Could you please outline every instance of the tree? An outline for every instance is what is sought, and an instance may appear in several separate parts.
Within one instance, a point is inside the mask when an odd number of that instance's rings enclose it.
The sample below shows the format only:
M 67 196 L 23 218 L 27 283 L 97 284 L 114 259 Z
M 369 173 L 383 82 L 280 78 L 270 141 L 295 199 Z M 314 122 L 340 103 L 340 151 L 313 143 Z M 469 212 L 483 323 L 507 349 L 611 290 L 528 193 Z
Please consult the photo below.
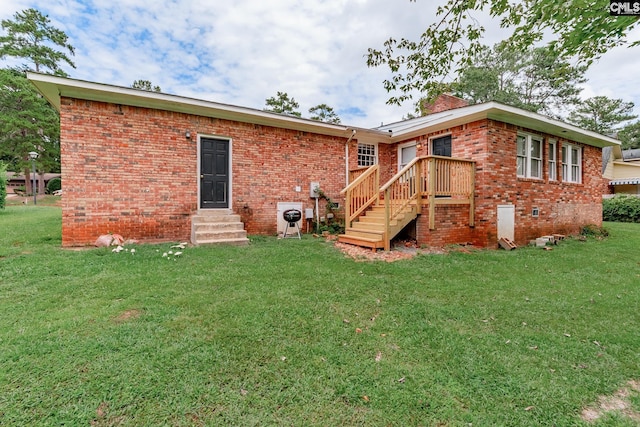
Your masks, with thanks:
M 567 61 L 563 60 L 547 47 L 534 48 L 521 52 L 511 50 L 506 43 L 499 43 L 492 48 L 484 47 L 474 56 L 472 65 L 461 72 L 457 82 L 453 84 L 455 94 L 473 103 L 492 101 L 496 101 L 528 110 L 558 117 L 562 115 L 563 110 L 579 102 L 578 96 L 581 90 L 578 85 L 585 82 L 586 66 L 573 66 Z
M 64 51 L 68 51 L 70 55 L 74 55 L 74 48 L 69 44 L 67 35 L 62 31 L 50 25 L 50 21 L 46 15 L 42 15 L 38 10 L 31 8 L 15 14 L 14 21 L 8 20 L 2 20 L 1 25 L 7 34 L 0 37 L 0 59 L 7 57 L 21 58 L 29 60 L 33 65 L 33 70 L 37 72 L 43 72 L 47 70 L 56 75 L 66 76 L 67 74 L 59 67 L 63 61 L 75 69 L 74 63 Z M 59 46 L 63 51 L 55 49 Z
M 30 178 L 31 162 L 27 153 L 35 150 L 39 155 L 37 162 L 38 170 L 54 171 L 59 170 L 60 158 L 59 135 L 59 119 L 57 111 L 37 92 L 21 71 L 1 68 L 0 73 L 0 126 L 0 160 L 4 161 L 12 170 L 23 170 L 27 181 L 27 190 L 31 191 L 31 182 Z
M 634 106 L 633 102 L 625 102 L 621 99 L 613 99 L 603 96 L 596 96 L 586 100 L 569 115 L 569 121 L 583 128 L 602 134 L 610 134 L 615 132 L 620 128 L 622 123 L 635 119 L 637 116 L 632 114 Z
M 553 39 L 548 44 L 548 48 L 559 58 L 576 58 L 583 65 L 588 65 L 613 47 L 622 45 L 635 46 L 640 44 L 640 40 L 630 41 L 626 37 L 640 22 L 636 17 L 609 16 L 608 3 L 604 0 L 586 2 L 579 0 L 558 1 L 554 0 L 543 0 L 515 2 L 507 0 L 447 0 L 446 4 L 437 8 L 437 20 L 428 26 L 417 41 L 389 38 L 381 49 L 369 48 L 367 56 L 367 65 L 371 67 L 387 65 L 392 73 L 392 77 L 382 83 L 386 90 L 397 94 L 390 97 L 386 103 L 399 105 L 417 93 L 433 98 L 438 95 L 439 85 L 453 74 L 458 74 L 473 63 L 472 58 L 482 50 L 482 37 L 485 30 L 472 14 L 486 12 L 504 28 L 509 28 L 514 31 L 506 41 L 510 50 L 524 52 L 544 39 L 544 35 L 551 35 Z
M 295 110 L 299 108 L 299 105 L 292 96 L 290 99 L 289 96 L 286 92 L 282 92 L 278 91 L 276 97 L 270 97 L 265 100 L 266 106 L 263 111 L 269 111 L 277 113 L 299 117 L 301 117 L 301 113 Z
M 0 59 L 7 57 L 22 58 L 31 63 L 22 65 L 22 70 L 5 69 L 0 72 L 0 114 L 3 118 L 0 122 L 0 159 L 6 160 L 9 165 L 16 170 L 22 169 L 30 187 L 30 170 L 28 156 L 29 151 L 36 151 L 39 155 L 37 162 L 39 170 L 55 171 L 60 169 L 59 132 L 59 117 L 57 112 L 36 90 L 27 80 L 23 70 L 30 70 L 64 76 L 68 75 L 59 67 L 62 62 L 76 68 L 66 52 L 72 56 L 75 49 L 67 42 L 68 38 L 64 32 L 50 25 L 50 19 L 35 9 L 28 9 L 14 14 L 14 20 L 2 20 L 1 27 L 7 34 L 0 36 Z
M 147 80 L 135 80 L 131 86 L 132 88 L 142 90 L 154 92 L 161 92 L 161 89 L 158 85 L 154 86 L 151 81 Z
M 324 103 L 313 107 L 308 110 L 311 115 L 310 119 L 323 122 L 337 124 L 341 123 L 341 119 L 335 112 L 333 108 Z
M 623 149 L 633 149 L 640 148 L 640 120 L 635 122 L 627 125 L 621 129 L 618 133 L 618 137 L 621 142 Z

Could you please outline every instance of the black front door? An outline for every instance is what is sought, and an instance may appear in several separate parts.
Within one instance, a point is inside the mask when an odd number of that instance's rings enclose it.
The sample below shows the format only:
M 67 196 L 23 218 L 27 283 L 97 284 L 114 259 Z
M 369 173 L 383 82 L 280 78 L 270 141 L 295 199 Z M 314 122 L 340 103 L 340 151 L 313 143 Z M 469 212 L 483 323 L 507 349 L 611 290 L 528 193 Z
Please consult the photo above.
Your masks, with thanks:
M 229 194 L 229 141 L 224 139 L 206 138 L 201 138 L 200 189 L 200 208 L 228 208 L 229 204 L 228 200 Z

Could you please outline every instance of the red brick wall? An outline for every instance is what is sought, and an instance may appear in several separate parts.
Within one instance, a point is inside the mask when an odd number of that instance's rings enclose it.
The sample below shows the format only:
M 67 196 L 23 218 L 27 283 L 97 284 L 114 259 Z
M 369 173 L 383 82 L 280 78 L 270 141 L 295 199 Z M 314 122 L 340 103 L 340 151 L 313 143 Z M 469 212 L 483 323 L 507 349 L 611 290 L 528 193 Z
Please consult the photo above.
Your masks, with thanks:
M 277 233 L 277 202 L 302 202 L 304 207 L 314 207 L 314 201 L 309 196 L 309 183 L 316 180 L 328 196 L 342 204 L 339 193 L 345 182 L 345 139 L 164 111 L 63 98 L 61 109 L 61 135 L 62 171 L 65 195 L 63 199 L 63 247 L 90 244 L 101 234 L 109 232 L 140 240 L 188 240 L 190 236 L 190 217 L 198 209 L 198 152 L 197 135 L 231 138 L 233 166 L 232 173 L 232 208 L 241 215 L 248 233 Z M 191 141 L 185 138 L 185 130 L 191 131 Z M 300 192 L 295 191 L 296 186 L 302 187 Z
M 584 224 L 602 224 L 602 207 L 601 202 L 603 183 L 601 172 L 601 149 L 583 145 L 583 176 L 581 184 L 548 181 L 547 164 L 548 156 L 546 144 L 548 135 L 525 129 L 520 130 L 545 137 L 543 168 L 545 179 L 539 180 L 516 178 L 516 136 L 519 129 L 514 126 L 490 120 L 483 120 L 452 129 L 452 156 L 476 160 L 475 228 L 468 228 L 467 206 L 455 208 L 436 208 L 436 230 L 428 231 L 428 215 L 423 214 L 417 221 L 417 236 L 419 243 L 438 245 L 449 236 L 448 243 L 458 243 L 471 242 L 477 245 L 491 247 L 497 246 L 497 206 L 511 204 L 515 206 L 515 242 L 522 246 L 539 236 L 555 233 L 575 235 Z M 555 137 L 558 142 L 558 175 L 560 178 L 560 147 L 563 142 L 572 142 Z M 533 206 L 539 208 L 539 217 L 532 217 Z
M 233 163 L 232 176 L 232 209 L 240 214 L 248 233 L 276 234 L 278 202 L 302 202 L 305 208 L 314 207 L 314 200 L 309 197 L 309 183 L 316 180 L 328 196 L 342 205 L 343 199 L 339 193 L 345 184 L 345 138 L 334 137 L 164 111 L 63 98 L 61 109 L 61 136 L 62 170 L 65 194 L 63 201 L 63 246 L 92 244 L 100 234 L 111 232 L 142 240 L 188 240 L 190 236 L 190 216 L 198 210 L 198 135 L 230 138 Z M 541 235 L 553 233 L 574 234 L 586 223 L 601 224 L 601 196 L 605 183 L 601 176 L 601 150 L 590 146 L 583 146 L 583 184 L 550 182 L 546 179 L 547 153 L 544 154 L 545 180 L 526 180 L 516 178 L 516 127 L 492 120 L 482 120 L 419 138 L 418 156 L 428 154 L 428 137 L 451 132 L 453 157 L 476 159 L 475 228 L 468 227 L 468 206 L 438 207 L 436 211 L 436 230 L 428 230 L 428 214 L 419 217 L 416 227 L 418 241 L 425 244 L 472 243 L 482 246 L 495 246 L 497 238 L 497 205 L 512 204 L 516 207 L 515 238 L 519 245 Z M 378 148 L 382 184 L 397 172 L 397 145 L 381 144 Z M 357 138 L 349 146 L 351 168 L 357 161 Z M 540 216 L 534 219 L 530 212 L 534 206 L 539 208 Z M 185 139 L 185 130 L 191 131 L 192 139 Z M 558 138 L 558 148 L 563 140 Z

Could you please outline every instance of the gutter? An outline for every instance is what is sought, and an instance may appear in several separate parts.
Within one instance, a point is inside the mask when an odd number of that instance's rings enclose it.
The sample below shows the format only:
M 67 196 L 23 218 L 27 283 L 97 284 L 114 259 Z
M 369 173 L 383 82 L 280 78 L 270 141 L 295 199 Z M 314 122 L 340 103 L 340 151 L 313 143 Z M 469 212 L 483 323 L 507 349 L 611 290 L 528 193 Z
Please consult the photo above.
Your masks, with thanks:
M 349 185 L 349 144 L 357 133 L 356 129 L 351 129 L 352 131 L 351 135 L 350 135 L 345 144 L 345 179 L 346 185 L 345 187 Z

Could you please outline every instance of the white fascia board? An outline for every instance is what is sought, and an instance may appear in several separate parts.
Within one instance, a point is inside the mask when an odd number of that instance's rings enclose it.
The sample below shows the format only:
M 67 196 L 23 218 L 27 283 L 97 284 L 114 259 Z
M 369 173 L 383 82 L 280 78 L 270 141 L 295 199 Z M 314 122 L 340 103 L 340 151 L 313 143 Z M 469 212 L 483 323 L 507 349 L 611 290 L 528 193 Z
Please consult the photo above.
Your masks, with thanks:
M 616 146 L 621 143 L 616 139 L 583 129 L 573 125 L 535 113 L 495 102 L 489 102 L 445 111 L 406 121 L 395 123 L 377 128 L 377 130 L 387 131 L 391 130 L 393 135 L 393 141 L 401 141 L 428 133 L 465 124 L 484 119 L 491 119 L 546 133 L 563 138 L 602 148 L 606 146 Z
M 131 106 L 164 110 L 255 124 L 348 138 L 352 133 L 354 128 L 349 126 L 332 124 L 259 110 L 163 93 L 147 91 L 66 78 L 44 74 L 28 72 L 27 77 L 54 107 L 60 112 L 60 97 L 66 97 L 92 101 L 98 101 Z M 358 133 L 379 134 L 379 131 L 356 128 Z

